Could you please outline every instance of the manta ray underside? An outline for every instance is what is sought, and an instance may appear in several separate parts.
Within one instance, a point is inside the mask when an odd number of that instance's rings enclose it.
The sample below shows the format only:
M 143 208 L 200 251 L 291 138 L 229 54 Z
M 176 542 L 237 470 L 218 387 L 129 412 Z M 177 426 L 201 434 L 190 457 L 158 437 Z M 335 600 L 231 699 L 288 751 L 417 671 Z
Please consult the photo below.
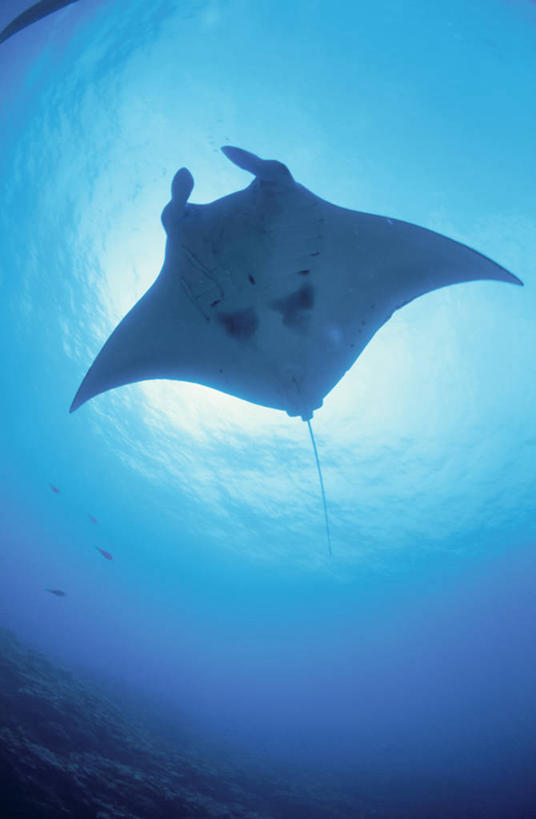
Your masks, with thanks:
M 188 203 L 194 182 L 188 169 L 179 170 L 172 183 L 172 198 L 161 215 L 167 238 L 164 266 L 153 285 L 118 325 L 92 364 L 72 403 L 71 412 L 103 391 L 146 379 L 175 379 L 200 383 L 235 396 L 308 420 L 393 312 L 423 294 L 448 285 L 482 279 L 521 284 L 520 280 L 490 259 L 464 245 L 426 229 L 401 221 L 330 205 L 295 181 L 286 166 L 234 147 L 224 147 L 223 152 L 232 162 L 255 175 L 249 187 L 202 206 Z

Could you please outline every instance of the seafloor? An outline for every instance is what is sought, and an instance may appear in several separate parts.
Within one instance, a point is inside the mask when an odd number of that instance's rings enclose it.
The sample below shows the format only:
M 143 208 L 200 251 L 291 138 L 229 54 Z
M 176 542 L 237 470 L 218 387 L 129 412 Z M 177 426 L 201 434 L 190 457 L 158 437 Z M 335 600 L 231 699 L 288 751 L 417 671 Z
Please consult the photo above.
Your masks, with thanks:
M 45 656 L 20 642 L 12 632 L 0 628 L 0 819 L 61 819 L 66 816 L 81 819 L 177 819 L 181 817 L 247 817 L 251 819 L 275 817 L 317 817 L 348 816 L 349 805 L 336 807 L 330 799 L 325 800 L 273 780 L 265 781 L 223 759 L 220 763 L 208 761 L 190 750 L 182 754 L 156 732 L 152 735 L 145 720 L 137 721 L 132 713 L 113 703 L 105 693 L 87 681 L 55 665 Z
M 47 657 L 23 643 L 11 632 L 0 628 L 0 819 L 181 819 L 185 817 L 269 819 L 487 819 L 530 819 L 533 815 L 531 800 L 509 788 L 456 783 L 446 776 L 418 782 L 417 773 L 410 783 L 391 770 L 375 778 L 347 776 L 339 781 L 332 777 L 277 770 L 274 766 L 229 750 L 222 750 L 187 737 L 183 741 L 174 729 L 166 735 L 161 716 L 143 701 L 117 694 L 114 700 L 102 681 L 96 683 L 83 671 L 76 674 L 57 666 Z

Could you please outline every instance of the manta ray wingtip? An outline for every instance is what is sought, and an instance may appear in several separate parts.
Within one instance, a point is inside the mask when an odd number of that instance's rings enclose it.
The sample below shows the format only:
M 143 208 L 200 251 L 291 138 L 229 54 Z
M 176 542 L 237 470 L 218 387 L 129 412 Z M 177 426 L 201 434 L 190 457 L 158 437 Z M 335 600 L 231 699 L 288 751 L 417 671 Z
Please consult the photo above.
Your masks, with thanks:
M 102 390 L 98 389 L 92 388 L 92 377 L 93 367 L 91 367 L 79 387 L 74 397 L 68 412 L 73 413 L 92 398 L 99 394 Z
M 69 409 L 69 413 L 71 414 L 75 412 L 83 403 L 85 403 L 86 399 L 79 397 L 79 395 L 80 389 L 75 396 L 73 400 Z
M 506 283 L 509 283 L 514 285 L 524 287 L 524 282 L 505 268 L 499 266 L 504 275 L 500 279 Z
M 126 382 L 119 380 L 116 384 L 114 380 L 110 380 L 108 372 L 102 368 L 102 349 L 94 363 L 87 372 L 85 377 L 79 387 L 70 406 L 69 413 L 72 414 L 83 405 L 98 395 Z
M 27 9 L 23 11 L 4 28 L 0 32 L 0 44 L 27 27 L 52 13 L 60 9 L 77 1 L 78 0 L 40 0 L 32 5 Z

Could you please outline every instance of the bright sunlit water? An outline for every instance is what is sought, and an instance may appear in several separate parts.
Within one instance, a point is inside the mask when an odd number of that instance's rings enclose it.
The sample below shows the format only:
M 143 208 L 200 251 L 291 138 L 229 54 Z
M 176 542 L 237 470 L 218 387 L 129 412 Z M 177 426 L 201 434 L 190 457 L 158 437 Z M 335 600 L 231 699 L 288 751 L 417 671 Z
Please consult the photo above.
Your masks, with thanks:
M 535 655 L 536 405 L 536 6 L 528 0 L 454 0 L 448 3 L 341 0 L 80 0 L 0 45 L 0 302 L 1 382 L 0 611 L 3 624 L 71 667 L 89 668 L 121 690 L 139 692 L 216 743 L 294 770 L 342 774 L 355 782 L 399 778 L 418 795 L 421 780 L 467 783 L 500 805 L 498 817 L 528 816 L 536 751 Z M 325 479 L 334 554 L 328 557 L 319 485 L 305 423 L 193 384 L 149 381 L 104 394 L 69 416 L 69 406 L 86 371 L 114 326 L 154 280 L 163 262 L 164 236 L 159 219 L 176 169 L 186 164 L 196 179 L 191 201 L 205 203 L 247 185 L 251 177 L 228 162 L 218 147 L 229 143 L 287 163 L 297 181 L 333 203 L 421 224 L 477 248 L 525 281 L 524 289 L 491 282 L 467 283 L 428 294 L 394 314 L 312 420 Z M 1 0 L 0 28 L 26 6 L 18 0 Z M 44 593 L 45 586 L 67 590 L 64 600 Z M 103 560 L 95 546 L 112 552 L 114 561 Z

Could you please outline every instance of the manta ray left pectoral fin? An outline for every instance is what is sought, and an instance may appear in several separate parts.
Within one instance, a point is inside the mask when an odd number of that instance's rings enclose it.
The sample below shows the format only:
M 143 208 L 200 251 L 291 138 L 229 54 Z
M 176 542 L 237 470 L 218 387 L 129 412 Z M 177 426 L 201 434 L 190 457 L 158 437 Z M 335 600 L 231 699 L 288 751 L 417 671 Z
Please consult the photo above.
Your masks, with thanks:
M 118 325 L 104 345 L 86 375 L 77 392 L 70 408 L 71 414 L 87 401 L 101 393 L 117 387 L 147 379 L 177 378 L 180 371 L 183 351 L 188 350 L 192 359 L 191 340 L 188 336 L 188 324 L 183 319 L 189 308 L 188 302 L 181 309 L 177 282 L 162 274 Z M 187 168 L 181 168 L 174 176 L 171 187 L 171 200 L 164 209 L 161 217 L 164 228 L 172 245 L 180 233 L 180 223 L 189 197 L 194 186 L 194 180 Z M 188 376 L 188 368 L 184 366 L 185 380 Z
M 126 384 L 148 379 L 173 378 L 177 368 L 176 362 L 170 363 L 170 350 L 176 356 L 181 347 L 187 346 L 187 334 L 186 327 L 181 334 L 181 326 L 175 322 L 175 333 L 173 339 L 168 338 L 171 321 L 168 315 L 173 299 L 162 293 L 162 284 L 158 279 L 153 286 L 137 303 L 119 324 L 104 345 L 88 371 L 77 392 L 70 408 L 71 414 L 88 400 L 103 392 Z

